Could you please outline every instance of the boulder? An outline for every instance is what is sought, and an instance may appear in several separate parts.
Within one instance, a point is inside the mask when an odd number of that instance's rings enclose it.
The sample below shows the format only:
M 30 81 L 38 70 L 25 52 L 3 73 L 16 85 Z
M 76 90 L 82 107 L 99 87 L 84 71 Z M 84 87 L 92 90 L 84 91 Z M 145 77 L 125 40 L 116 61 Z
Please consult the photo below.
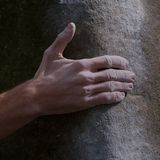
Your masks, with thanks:
M 144 160 L 160 160 L 160 58 L 160 0 L 154 0 L 76 0 L 44 1 L 42 0 L 14 2 L 10 0 L 2 0 L 0 3 L 3 6 L 0 12 L 0 42 L 0 74 L 0 87 L 1 91 L 6 90 L 28 79 L 32 78 L 42 59 L 43 52 L 55 38 L 58 33 L 71 21 L 75 22 L 77 26 L 76 34 L 73 40 L 65 51 L 65 57 L 70 58 L 77 59 L 93 57 L 103 55 L 117 55 L 122 56 L 128 59 L 131 65 L 130 69 L 136 73 L 137 79 L 133 92 L 129 93 L 124 101 L 115 105 L 102 105 L 86 111 L 64 115 L 41 117 L 19 130 L 13 135 L 2 141 L 0 145 L 0 159 L 5 160 L 52 160 Z

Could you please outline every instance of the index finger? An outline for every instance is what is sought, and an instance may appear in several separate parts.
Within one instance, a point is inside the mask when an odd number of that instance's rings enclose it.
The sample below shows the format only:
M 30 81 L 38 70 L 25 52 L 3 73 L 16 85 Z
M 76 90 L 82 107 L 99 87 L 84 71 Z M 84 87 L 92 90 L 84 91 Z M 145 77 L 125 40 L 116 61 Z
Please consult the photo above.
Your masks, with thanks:
M 104 55 L 106 56 L 102 56 L 89 59 L 91 67 L 93 70 L 97 70 L 111 68 L 122 69 L 126 69 L 124 70 L 128 69 L 129 62 L 128 61 L 128 60 L 122 57 L 118 56 L 114 56 Z

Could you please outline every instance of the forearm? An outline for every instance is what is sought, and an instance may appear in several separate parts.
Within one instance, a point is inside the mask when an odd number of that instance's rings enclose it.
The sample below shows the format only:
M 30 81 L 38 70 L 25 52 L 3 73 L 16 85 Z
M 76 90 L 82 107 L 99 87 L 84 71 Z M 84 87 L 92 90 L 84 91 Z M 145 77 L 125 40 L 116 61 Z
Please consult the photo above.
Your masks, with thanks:
M 1 139 L 12 133 L 29 122 L 33 120 L 38 117 L 38 111 L 36 108 L 36 106 L 33 99 L 35 92 L 34 88 L 31 85 L 31 81 L 28 81 L 0 95 L 0 139 Z

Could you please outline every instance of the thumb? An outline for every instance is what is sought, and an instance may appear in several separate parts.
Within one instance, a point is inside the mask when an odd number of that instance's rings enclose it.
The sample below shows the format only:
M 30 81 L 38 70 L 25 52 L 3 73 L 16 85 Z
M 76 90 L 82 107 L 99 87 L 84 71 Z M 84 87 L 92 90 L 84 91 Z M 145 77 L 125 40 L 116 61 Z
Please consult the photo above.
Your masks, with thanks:
M 74 23 L 69 23 L 65 29 L 58 35 L 56 39 L 50 47 L 51 50 L 50 50 L 53 55 L 54 59 L 57 58 L 63 58 L 63 52 L 66 47 L 71 40 L 73 39 L 76 29 L 76 27 Z

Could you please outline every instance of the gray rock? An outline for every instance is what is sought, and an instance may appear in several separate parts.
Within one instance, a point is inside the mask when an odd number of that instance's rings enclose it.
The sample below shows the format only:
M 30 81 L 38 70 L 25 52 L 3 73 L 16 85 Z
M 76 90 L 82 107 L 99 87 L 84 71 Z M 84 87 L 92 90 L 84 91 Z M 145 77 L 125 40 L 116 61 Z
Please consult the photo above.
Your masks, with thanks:
M 88 57 L 92 57 L 106 54 L 111 55 L 119 55 L 127 58 L 131 64 L 131 68 L 137 75 L 137 80 L 134 91 L 128 95 L 122 103 L 112 106 L 103 105 L 86 111 L 72 114 L 57 116 L 43 117 L 36 120 L 18 131 L 13 135 L 2 141 L 0 145 L 0 159 L 3 160 L 32 160 L 124 160 L 159 160 L 160 158 L 160 60 L 160 0 L 119 0 L 66 0 L 50 2 L 40 0 L 32 2 L 27 1 L 15 2 L 6 0 L 2 0 L 0 4 L 2 8 L 0 12 L 0 41 L 0 55 L 1 53 L 0 64 L 1 81 L 0 90 L 6 90 L 33 76 L 41 60 L 43 51 L 53 40 L 60 31 L 65 27 L 68 22 L 72 21 L 77 24 L 77 30 L 76 35 L 73 41 L 67 48 L 65 52 L 65 57 L 77 59 Z

